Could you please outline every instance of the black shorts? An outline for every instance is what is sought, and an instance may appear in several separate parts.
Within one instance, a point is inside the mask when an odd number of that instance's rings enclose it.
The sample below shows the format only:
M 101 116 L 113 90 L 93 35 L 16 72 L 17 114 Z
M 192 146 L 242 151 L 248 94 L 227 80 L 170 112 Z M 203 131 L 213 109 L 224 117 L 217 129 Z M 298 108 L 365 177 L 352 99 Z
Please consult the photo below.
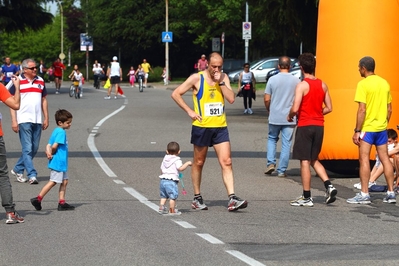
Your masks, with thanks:
M 119 84 L 120 82 L 120 76 L 111 76 L 110 81 L 111 84 Z
M 304 126 L 302 127 L 297 127 L 295 136 L 295 140 L 293 148 L 293 154 L 292 158 L 302 160 L 317 160 L 322 147 L 324 131 L 324 126 Z
M 213 145 L 225 142 L 229 142 L 229 133 L 227 127 L 213 128 L 205 128 L 194 126 L 192 126 L 191 139 L 191 144 L 202 147 L 212 147 Z
M 63 77 L 54 75 L 54 78 L 58 78 L 61 79 Z

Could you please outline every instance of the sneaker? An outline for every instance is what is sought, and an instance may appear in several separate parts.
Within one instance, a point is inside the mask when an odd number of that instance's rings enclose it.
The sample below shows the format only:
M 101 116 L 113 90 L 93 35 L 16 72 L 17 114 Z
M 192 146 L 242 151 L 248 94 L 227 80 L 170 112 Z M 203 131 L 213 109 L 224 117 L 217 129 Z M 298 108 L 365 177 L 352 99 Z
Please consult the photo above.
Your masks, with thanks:
M 110 99 L 112 98 L 109 96 L 106 96 L 103 98 L 107 100 Z
M 251 114 L 249 115 L 253 114 L 253 110 L 252 112 L 251 108 L 248 108 L 248 114 Z
M 296 199 L 290 202 L 290 205 L 293 206 L 298 206 L 313 207 L 313 200 L 310 196 L 310 198 L 305 198 L 302 196 L 301 196 Z
M 39 183 L 37 179 L 35 178 L 37 177 L 33 177 L 29 178 L 29 184 L 33 185 L 34 184 L 38 184 Z
M 194 198 L 193 202 L 192 200 L 192 206 L 191 204 L 192 209 L 208 210 L 208 207 L 203 203 L 203 199 L 201 198 Z
M 280 177 L 287 177 L 287 174 L 284 172 L 280 173 L 279 172 L 277 176 Z
M 24 183 L 28 181 L 28 179 L 23 176 L 23 174 L 18 173 L 14 172 L 13 168 L 11 171 L 10 171 L 13 176 L 15 176 L 18 182 Z
M 39 201 L 37 197 L 30 199 L 31 203 L 35 208 L 35 209 L 39 211 L 40 210 L 42 210 L 41 202 Z
M 80 98 L 84 97 L 83 96 L 82 92 L 81 94 L 80 92 Z
M 244 112 L 244 114 L 247 114 L 248 113 L 248 109 L 245 109 Z
M 360 182 L 353 185 L 356 189 L 362 190 L 361 189 L 361 183 Z M 369 182 L 368 187 L 369 188 L 374 185 L 376 185 L 376 182 Z
M 325 198 L 326 196 L 326 201 L 325 199 L 326 204 L 329 204 L 335 202 L 337 193 L 337 189 L 332 185 L 328 185 L 330 186 L 326 189 Z
M 265 172 L 265 174 L 271 175 L 270 174 L 275 171 L 275 165 L 274 164 L 270 164 L 267 168 Z
M 370 197 L 369 195 L 364 196 L 363 197 L 361 193 L 357 193 L 355 197 L 347 199 L 347 203 L 356 204 L 371 204 Z
M 75 208 L 75 207 L 68 204 L 69 203 L 65 203 L 63 204 L 58 204 L 58 211 L 63 211 L 74 210 Z
M 181 215 L 181 213 L 182 212 L 178 211 L 179 210 L 175 208 L 174 210 L 170 209 L 169 212 L 166 213 L 166 215 L 172 216 L 177 215 Z
M 231 197 L 228 203 L 228 211 L 235 211 L 239 209 L 243 209 L 247 207 L 248 203 L 246 200 L 243 200 L 236 196 L 232 196 L 234 197 Z
M 117 96 L 114 96 L 114 99 L 117 99 Z
M 24 218 L 22 217 L 15 211 L 16 212 L 7 212 L 6 215 L 6 224 L 24 223 L 22 222 L 24 222 Z
M 57 89 L 55 93 L 56 94 L 60 94 L 60 93 Z
M 384 197 L 383 202 L 386 203 L 396 203 L 396 197 L 395 193 L 387 193 L 386 197 Z
M 159 214 L 168 214 L 168 210 L 167 210 L 166 206 L 162 205 L 159 207 Z

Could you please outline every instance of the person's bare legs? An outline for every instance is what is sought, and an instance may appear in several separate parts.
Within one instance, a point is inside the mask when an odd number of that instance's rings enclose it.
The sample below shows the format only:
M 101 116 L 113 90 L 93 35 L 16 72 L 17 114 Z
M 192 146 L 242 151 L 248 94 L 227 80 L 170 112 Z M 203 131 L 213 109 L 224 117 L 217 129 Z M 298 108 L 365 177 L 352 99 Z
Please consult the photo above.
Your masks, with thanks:
M 387 144 L 385 144 L 376 147 L 378 156 L 383 166 L 385 179 L 386 179 L 387 186 L 387 190 L 391 192 L 393 191 L 393 188 L 394 176 L 392 164 L 389 157 L 387 149 Z M 363 189 L 363 185 L 362 183 L 362 187 Z
M 227 195 L 235 194 L 234 193 L 234 181 L 231 156 L 230 142 L 225 142 L 214 145 L 214 148 L 218 158 L 220 166 L 221 166 L 222 170 L 222 175 L 223 181 L 227 191 Z
M 383 174 L 384 170 L 384 168 L 382 164 L 381 164 L 377 167 L 374 165 L 372 169 L 370 178 L 369 182 L 376 182 L 377 179 Z
M 317 174 L 323 182 L 329 180 L 328 176 L 324 167 L 318 160 L 314 160 L 316 161 L 310 161 L 311 165 Z M 310 187 L 310 182 L 309 185 Z
M 65 200 L 66 188 L 68 183 L 68 179 L 64 179 L 62 183 L 60 184 L 59 193 L 59 200 Z
M 301 174 L 301 179 L 304 192 L 305 191 L 310 191 L 311 187 L 311 178 L 310 165 L 311 161 L 307 160 L 300 160 Z
M 39 194 L 40 197 L 44 198 L 44 197 L 51 189 L 53 187 L 57 184 L 56 183 L 52 181 L 49 181 L 41 190 Z
M 370 178 L 370 158 L 371 145 L 368 143 L 362 140 L 360 140 L 359 147 L 359 162 L 360 166 L 359 171 L 359 175 L 361 183 L 361 190 L 362 192 L 367 194 L 369 193 L 368 188 L 368 186 Z M 384 168 L 385 170 L 385 165 Z
M 202 170 L 205 162 L 208 149 L 208 147 L 203 147 L 194 145 L 194 154 L 193 163 L 191 167 L 191 175 L 194 193 L 195 195 L 200 194 L 200 189 L 202 174 Z

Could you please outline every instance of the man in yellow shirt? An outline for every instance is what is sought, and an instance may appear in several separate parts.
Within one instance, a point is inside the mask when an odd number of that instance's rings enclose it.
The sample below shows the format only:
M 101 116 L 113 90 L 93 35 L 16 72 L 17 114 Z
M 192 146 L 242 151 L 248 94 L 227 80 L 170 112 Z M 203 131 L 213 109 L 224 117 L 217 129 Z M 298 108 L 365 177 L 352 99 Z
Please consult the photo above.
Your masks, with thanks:
M 144 79 L 145 77 L 144 83 L 144 87 L 148 86 L 147 85 L 148 75 L 150 70 L 153 74 L 153 71 L 150 65 L 146 60 L 147 59 L 143 59 L 143 63 L 141 65 L 145 73 Z
M 208 208 L 204 203 L 201 194 L 200 187 L 201 183 L 203 166 L 207 156 L 208 147 L 214 147 L 220 165 L 222 170 L 222 178 L 229 198 L 228 207 L 228 211 L 234 211 L 248 207 L 248 202 L 236 196 L 234 190 L 234 180 L 232 166 L 230 143 L 226 120 L 225 110 L 225 98 L 231 105 L 235 99 L 235 95 L 230 85 L 229 77 L 221 71 L 223 63 L 223 59 L 221 55 L 213 52 L 210 56 L 210 60 L 208 68 L 190 76 L 184 83 L 174 90 L 171 96 L 178 105 L 189 115 L 192 120 L 191 142 L 194 148 L 194 158 L 191 170 L 191 174 L 194 191 L 194 198 L 191 205 L 193 209 L 207 210 Z M 186 104 L 182 96 L 191 89 L 193 90 L 193 96 L 194 110 Z

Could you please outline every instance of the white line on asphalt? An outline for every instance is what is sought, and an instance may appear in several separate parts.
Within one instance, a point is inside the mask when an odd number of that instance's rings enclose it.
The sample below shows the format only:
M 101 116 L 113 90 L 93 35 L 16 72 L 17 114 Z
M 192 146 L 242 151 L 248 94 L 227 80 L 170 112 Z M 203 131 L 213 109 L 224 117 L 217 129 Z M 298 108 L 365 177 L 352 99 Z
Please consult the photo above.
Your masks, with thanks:
M 121 180 L 115 179 L 113 181 L 117 184 L 125 185 L 124 184 L 126 183 Z
M 172 220 L 176 223 L 184 228 L 188 229 L 192 229 L 196 228 L 195 226 L 187 222 L 179 220 Z
M 152 209 L 158 212 L 159 208 L 159 206 L 151 202 L 145 197 L 134 189 L 130 187 L 124 187 L 124 190 L 128 192 L 131 195 L 142 203 L 146 205 Z
M 212 244 L 223 244 L 225 243 L 220 240 L 216 238 L 209 234 L 203 234 L 197 233 L 197 235 L 206 240 Z
M 238 251 L 234 250 L 226 250 L 226 252 L 235 257 L 239 259 L 245 263 L 252 266 L 266 266 L 266 265 L 259 262 Z

